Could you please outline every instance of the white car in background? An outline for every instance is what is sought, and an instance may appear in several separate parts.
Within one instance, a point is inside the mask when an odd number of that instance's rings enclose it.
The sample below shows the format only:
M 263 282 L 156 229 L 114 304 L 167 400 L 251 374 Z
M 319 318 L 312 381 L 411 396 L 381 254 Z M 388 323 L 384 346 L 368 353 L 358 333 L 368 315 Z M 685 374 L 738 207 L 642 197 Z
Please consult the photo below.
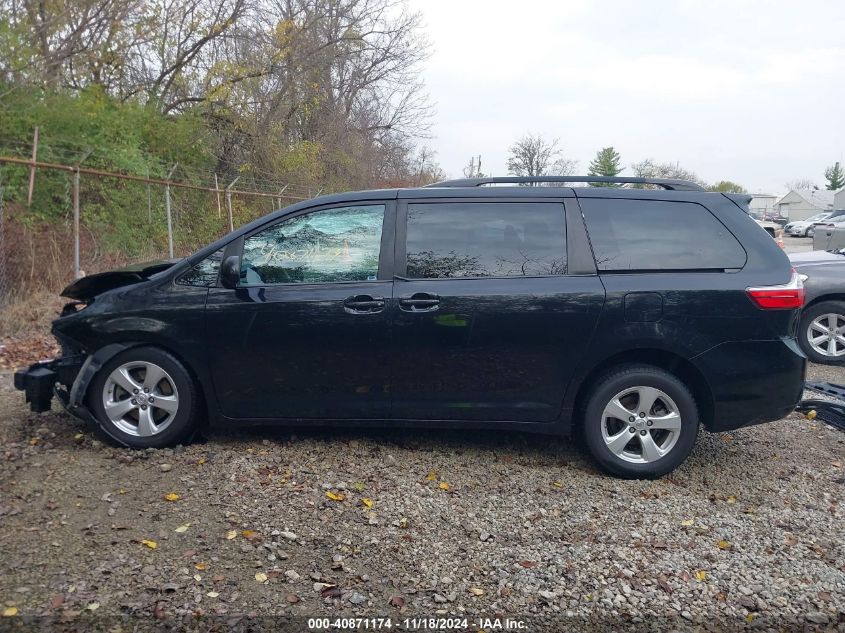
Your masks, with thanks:
M 833 212 L 823 212 L 807 219 L 788 223 L 784 228 L 785 233 L 788 235 L 798 237 L 812 237 L 814 233 L 814 223 L 822 221 L 828 218 Z
M 784 230 L 779 224 L 765 220 L 761 220 L 755 219 L 755 222 L 762 228 L 768 232 L 778 245 L 779 247 L 784 248 L 783 236 Z

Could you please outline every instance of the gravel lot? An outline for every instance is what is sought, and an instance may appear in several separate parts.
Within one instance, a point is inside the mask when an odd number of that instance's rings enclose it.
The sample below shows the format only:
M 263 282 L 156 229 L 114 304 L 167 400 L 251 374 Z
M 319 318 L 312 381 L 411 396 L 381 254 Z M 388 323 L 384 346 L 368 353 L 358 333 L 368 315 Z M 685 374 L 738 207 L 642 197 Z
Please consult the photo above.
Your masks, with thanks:
M 845 434 L 795 414 L 779 422 L 721 435 L 702 433 L 693 455 L 679 471 L 659 481 L 619 481 L 597 473 L 581 449 L 562 440 L 509 433 L 259 430 L 243 434 L 209 433 L 205 441 L 174 450 L 135 452 L 102 444 L 79 421 L 56 411 L 38 416 L 27 412 L 8 375 L 0 376 L 0 600 L 6 610 L 76 619 L 119 614 L 167 617 L 183 614 L 426 615 L 549 617 L 555 622 L 636 623 L 663 617 L 675 628 L 845 626 L 845 548 L 842 537 Z M 811 377 L 845 382 L 845 369 L 812 366 Z M 548 624 L 528 630 L 556 630 Z

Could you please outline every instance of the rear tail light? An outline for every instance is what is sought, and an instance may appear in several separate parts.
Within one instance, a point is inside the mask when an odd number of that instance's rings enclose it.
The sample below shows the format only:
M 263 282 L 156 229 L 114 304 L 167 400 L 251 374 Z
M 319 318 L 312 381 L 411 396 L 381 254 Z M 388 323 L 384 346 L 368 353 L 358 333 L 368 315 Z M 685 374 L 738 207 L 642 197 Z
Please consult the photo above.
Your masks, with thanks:
M 746 292 L 750 299 L 761 309 L 794 309 L 803 307 L 805 294 L 801 277 L 793 268 L 791 280 L 788 284 L 753 288 L 747 288 Z

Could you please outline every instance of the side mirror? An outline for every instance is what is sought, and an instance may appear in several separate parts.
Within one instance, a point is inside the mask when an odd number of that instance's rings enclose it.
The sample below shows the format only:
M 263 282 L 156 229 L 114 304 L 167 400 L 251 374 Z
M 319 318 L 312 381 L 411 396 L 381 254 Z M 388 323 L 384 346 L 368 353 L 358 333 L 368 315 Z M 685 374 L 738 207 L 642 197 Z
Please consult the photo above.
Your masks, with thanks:
M 235 289 L 239 283 L 240 277 L 240 258 L 235 255 L 225 258 L 221 264 L 220 269 L 220 282 L 223 287 L 229 289 Z

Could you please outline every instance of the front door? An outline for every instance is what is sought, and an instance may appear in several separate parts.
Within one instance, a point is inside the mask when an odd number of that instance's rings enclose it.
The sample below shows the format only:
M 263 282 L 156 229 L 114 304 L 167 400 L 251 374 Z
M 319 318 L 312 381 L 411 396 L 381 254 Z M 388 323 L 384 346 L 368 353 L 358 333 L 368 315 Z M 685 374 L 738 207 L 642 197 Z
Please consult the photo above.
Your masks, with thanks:
M 331 207 L 297 213 L 243 238 L 240 284 L 237 289 L 211 288 L 207 305 L 207 330 L 210 368 L 221 412 L 229 418 L 353 418 L 376 419 L 390 416 L 389 372 L 390 308 L 395 203 L 377 202 Z
M 427 199 L 400 204 L 394 301 L 393 413 L 395 418 L 437 420 L 488 420 L 550 423 L 559 417 L 565 389 L 591 338 L 604 298 L 604 289 L 597 275 L 568 275 L 566 215 L 562 199 L 534 199 L 500 202 L 473 200 L 442 201 Z

